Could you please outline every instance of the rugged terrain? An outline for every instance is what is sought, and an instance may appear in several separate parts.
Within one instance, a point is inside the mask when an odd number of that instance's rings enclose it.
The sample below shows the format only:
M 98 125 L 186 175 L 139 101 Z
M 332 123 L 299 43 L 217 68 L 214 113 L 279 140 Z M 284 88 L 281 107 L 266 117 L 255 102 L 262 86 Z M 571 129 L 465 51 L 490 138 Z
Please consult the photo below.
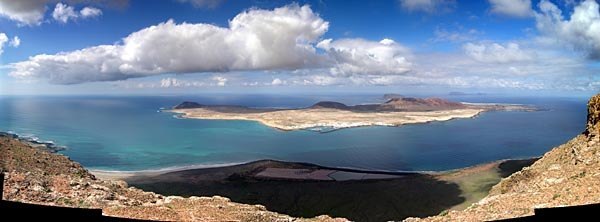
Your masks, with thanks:
M 410 218 L 405 221 L 474 221 L 493 220 L 518 217 L 534 214 L 534 208 L 542 208 L 600 203 L 600 94 L 592 97 L 588 104 L 588 119 L 585 132 L 566 143 L 555 148 L 548 152 L 539 160 L 532 165 L 521 170 L 504 179 L 492 188 L 488 196 L 462 211 L 453 211 L 445 212 L 441 215 L 422 219 Z
M 325 214 L 335 217 L 341 217 L 363 222 L 397 221 L 412 216 L 426 216 L 435 215 L 449 208 L 462 209 L 484 197 L 492 186 L 505 177 L 532 163 L 533 160 L 504 160 L 446 172 L 426 173 L 400 173 L 356 170 L 326 167 L 310 164 L 263 160 L 233 166 L 199 169 L 192 169 L 156 174 L 141 173 L 120 175 L 128 183 L 145 190 L 168 195 L 225 196 L 236 202 L 264 205 L 270 210 L 298 217 L 312 217 Z M 96 174 L 100 177 L 112 176 L 105 174 Z
M 268 211 L 263 205 L 252 205 L 235 203 L 224 197 L 191 197 L 165 196 L 129 187 L 126 182 L 97 179 L 79 164 L 39 146 L 32 146 L 9 136 L 1 135 L 0 143 L 0 167 L 6 174 L 4 189 L 5 200 L 50 205 L 90 208 L 102 208 L 105 215 L 143 219 L 197 221 L 231 220 L 238 221 L 344 221 L 344 219 L 333 219 L 327 215 L 308 219 L 297 218 Z M 565 206 L 600 203 L 600 94 L 590 100 L 588 106 L 588 119 L 585 131 L 568 142 L 551 150 L 529 167 L 524 168 L 504 179 L 494 186 L 486 197 L 463 210 L 455 210 L 445 211 L 436 216 L 424 218 L 409 218 L 405 221 L 483 221 L 519 217 L 533 214 L 535 208 Z M 472 182 L 469 178 L 470 170 L 466 169 L 452 173 L 435 176 L 436 179 L 454 183 L 464 192 Z M 465 199 L 475 200 L 479 197 L 464 196 Z M 490 167 L 483 165 L 478 169 Z
M 310 219 L 302 219 L 267 211 L 264 206 L 235 203 L 224 197 L 194 197 L 184 198 L 176 196 L 164 196 L 130 187 L 123 181 L 113 181 L 97 179 L 79 164 L 62 155 L 53 153 L 46 149 L 38 146 L 33 147 L 28 144 L 6 135 L 0 135 L 0 169 L 5 172 L 4 191 L 3 196 L 5 200 L 46 205 L 62 206 L 84 208 L 102 208 L 105 215 L 130 218 L 175 221 L 345 221 L 345 219 L 333 219 L 327 216 L 322 216 Z
M 471 118 L 485 111 L 535 111 L 535 108 L 516 104 L 470 104 L 450 101 L 438 98 L 415 98 L 386 95 L 387 102 L 376 104 L 368 104 L 348 106 L 342 103 L 330 101 L 322 101 L 306 108 L 292 109 L 264 109 L 227 105 L 205 105 L 192 102 L 184 102 L 174 107 L 170 112 L 179 113 L 183 118 L 229 120 L 246 120 L 257 121 L 267 126 L 282 130 L 293 130 L 308 129 L 322 132 L 345 128 L 367 126 L 398 126 L 408 124 L 423 123 L 435 121 L 445 121 L 457 118 Z

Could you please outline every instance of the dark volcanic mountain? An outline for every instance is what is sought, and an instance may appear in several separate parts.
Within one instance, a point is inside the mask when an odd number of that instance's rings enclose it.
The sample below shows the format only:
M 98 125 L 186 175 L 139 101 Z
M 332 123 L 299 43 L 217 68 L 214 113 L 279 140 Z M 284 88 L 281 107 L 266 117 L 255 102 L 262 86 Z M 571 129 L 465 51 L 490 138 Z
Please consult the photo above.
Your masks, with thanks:
M 346 110 L 350 108 L 350 107 L 342 103 L 330 101 L 322 101 L 315 104 L 308 108 L 328 108 Z
M 405 97 L 403 98 L 393 98 L 389 100 L 381 106 L 395 110 L 417 111 L 440 110 L 457 109 L 466 108 L 467 106 L 459 102 L 449 101 L 444 99 L 438 98 L 423 98 L 425 99 L 417 98 Z
M 184 109 L 199 108 L 203 108 L 207 106 L 194 102 L 186 101 L 185 101 L 173 107 L 173 109 Z
M 387 102 L 380 104 L 373 104 L 350 106 L 346 110 L 361 111 L 427 111 L 444 110 L 459 109 L 468 108 L 467 106 L 459 102 L 454 102 L 439 98 L 429 98 L 421 99 L 423 98 L 401 97 L 396 98 L 390 98 Z

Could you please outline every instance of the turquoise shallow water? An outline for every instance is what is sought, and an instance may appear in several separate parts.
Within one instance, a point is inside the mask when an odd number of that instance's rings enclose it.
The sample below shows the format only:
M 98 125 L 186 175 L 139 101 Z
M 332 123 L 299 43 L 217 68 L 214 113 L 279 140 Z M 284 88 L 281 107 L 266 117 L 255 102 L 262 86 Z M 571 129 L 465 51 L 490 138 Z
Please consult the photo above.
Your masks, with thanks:
M 380 95 L 340 96 L 302 96 L 296 97 L 253 95 L 209 95 L 201 96 L 111 97 L 46 97 L 8 96 L 0 97 L 0 131 L 10 131 L 25 136 L 32 136 L 67 147 L 62 153 L 90 168 L 106 170 L 142 170 L 195 165 L 206 165 L 235 163 L 268 158 L 275 159 L 307 162 L 330 166 L 399 171 L 410 170 L 448 170 L 501 159 L 537 156 L 566 141 L 583 130 L 586 114 L 585 99 L 554 98 L 450 97 L 455 100 L 470 102 L 499 102 L 533 104 L 548 110 L 537 112 L 487 112 L 475 118 L 395 127 L 369 127 L 346 129 L 325 133 L 306 131 L 283 132 L 249 121 L 192 120 L 174 118 L 172 113 L 156 112 L 160 107 L 170 107 L 186 100 L 190 100 L 208 104 L 238 104 L 256 107 L 300 107 L 310 105 L 320 100 L 334 100 L 352 104 L 381 101 Z

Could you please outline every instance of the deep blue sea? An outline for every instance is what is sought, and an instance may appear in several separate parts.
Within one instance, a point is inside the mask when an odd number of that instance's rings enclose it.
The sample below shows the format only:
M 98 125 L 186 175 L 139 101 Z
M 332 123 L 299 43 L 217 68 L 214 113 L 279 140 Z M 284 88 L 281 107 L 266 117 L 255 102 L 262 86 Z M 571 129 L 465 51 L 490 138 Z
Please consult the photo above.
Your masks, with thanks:
M 231 104 L 255 107 L 305 107 L 321 100 L 332 100 L 352 104 L 383 102 L 382 95 L 307 96 L 244 95 L 215 94 L 199 96 L 0 96 L 0 131 L 10 131 L 23 136 L 37 137 L 42 141 L 50 141 L 68 148 L 61 153 L 91 169 L 128 171 L 158 169 L 196 165 L 210 165 L 236 163 L 268 158 L 274 159 L 306 162 L 329 166 L 397 171 L 448 170 L 502 159 L 538 156 L 555 146 L 563 143 L 583 131 L 586 115 L 586 98 L 521 98 L 485 96 L 446 97 L 456 101 L 533 104 L 546 110 L 537 112 L 486 112 L 472 119 L 464 119 L 396 127 L 368 127 L 344 129 L 328 133 L 305 131 L 284 132 L 250 121 L 232 121 L 179 119 L 167 112 L 156 112 L 161 108 L 168 108 L 186 100 L 209 104 Z

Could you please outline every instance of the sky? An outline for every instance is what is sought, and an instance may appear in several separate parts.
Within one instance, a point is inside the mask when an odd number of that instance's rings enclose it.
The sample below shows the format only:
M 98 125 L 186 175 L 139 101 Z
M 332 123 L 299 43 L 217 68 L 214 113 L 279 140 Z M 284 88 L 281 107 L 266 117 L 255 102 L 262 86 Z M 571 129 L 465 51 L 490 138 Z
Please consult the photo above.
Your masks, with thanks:
M 442 94 L 450 92 L 477 92 L 519 95 L 590 95 L 600 92 L 600 10 L 597 0 L 489 0 L 473 1 L 451 0 L 423 0 L 341 1 L 313 0 L 288 1 L 278 0 L 145 0 L 0 0 L 0 95 L 109 94 L 197 94 L 213 92 L 230 93 L 408 93 Z

